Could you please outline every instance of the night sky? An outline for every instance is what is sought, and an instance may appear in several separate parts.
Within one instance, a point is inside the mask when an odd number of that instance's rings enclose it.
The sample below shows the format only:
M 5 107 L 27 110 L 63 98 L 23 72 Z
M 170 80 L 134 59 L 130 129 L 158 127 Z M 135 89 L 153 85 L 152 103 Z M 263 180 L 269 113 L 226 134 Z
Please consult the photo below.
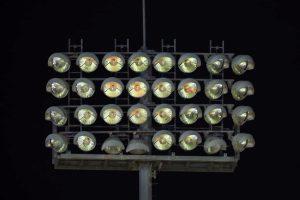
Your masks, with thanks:
M 252 55 L 256 63 L 256 69 L 245 76 L 245 79 L 251 80 L 255 87 L 255 95 L 250 102 L 256 113 L 256 118 L 250 128 L 256 140 L 256 148 L 243 152 L 235 172 L 226 174 L 218 173 L 159 173 L 153 187 L 153 199 L 199 199 L 208 197 L 214 199 L 268 198 L 285 195 L 285 199 L 289 199 L 298 183 L 291 184 L 296 175 L 292 170 L 300 168 L 298 139 L 299 129 L 293 129 L 300 117 L 291 115 L 299 113 L 299 98 L 292 95 L 298 92 L 296 81 L 300 63 L 298 59 L 300 51 L 299 28 L 299 12 L 296 5 L 270 0 L 234 1 L 198 1 L 194 0 L 176 1 L 153 1 L 147 0 L 147 41 L 149 49 L 160 50 L 160 39 L 164 38 L 167 42 L 177 38 L 177 51 L 190 52 L 195 51 L 208 52 L 208 40 L 220 41 L 225 40 L 226 52 Z M 1 96 L 0 100 L 1 118 L 0 132 L 1 136 L 1 176 L 0 199 L 26 199 L 31 200 L 50 199 L 54 200 L 91 198 L 96 199 L 138 199 L 138 172 L 74 171 L 54 170 L 51 161 L 51 150 L 44 148 L 44 140 L 51 130 L 48 122 L 44 121 L 44 112 L 49 105 L 49 95 L 45 90 L 46 83 L 51 77 L 47 68 L 47 60 L 52 53 L 67 50 L 67 38 L 77 41 L 82 37 L 85 41 L 85 51 L 113 51 L 113 38 L 123 41 L 128 37 L 131 41 L 130 46 L 132 51 L 138 50 L 142 43 L 141 0 L 126 1 L 114 0 L 92 2 L 88 0 L 71 2 L 53 1 L 4 1 L 0 2 L 1 12 L 1 33 L 3 34 L 1 44 L 5 56 L 0 65 Z

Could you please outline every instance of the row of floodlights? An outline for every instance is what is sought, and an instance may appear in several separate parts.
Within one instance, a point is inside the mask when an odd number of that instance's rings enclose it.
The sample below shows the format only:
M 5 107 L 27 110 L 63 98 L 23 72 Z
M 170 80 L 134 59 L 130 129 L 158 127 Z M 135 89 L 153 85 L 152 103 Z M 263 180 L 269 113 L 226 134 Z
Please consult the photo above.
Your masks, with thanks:
M 224 80 L 218 79 L 213 79 L 211 80 L 205 81 L 205 94 L 208 98 L 213 100 L 220 98 L 224 94 L 228 93 L 228 86 Z M 129 80 L 126 86 L 129 95 L 135 98 L 140 98 L 146 95 L 150 88 L 148 82 L 144 79 L 140 77 L 136 77 Z M 170 79 L 166 78 L 159 78 L 154 81 L 151 88 L 154 95 L 159 98 L 166 98 L 170 96 L 175 89 L 175 85 Z M 177 89 L 179 94 L 182 98 L 189 99 L 194 97 L 201 90 L 201 86 L 197 80 L 190 78 L 181 80 Z M 121 95 L 124 89 L 124 85 L 120 79 L 113 77 L 111 77 L 104 80 L 101 85 L 101 89 L 106 96 L 110 98 L 115 98 Z M 62 98 L 66 97 L 69 92 L 69 84 L 62 79 L 58 78 L 54 78 L 49 80 L 46 86 L 46 90 L 50 93 L 57 98 Z M 86 78 L 80 78 L 75 80 L 72 86 L 72 91 L 76 92 L 80 97 L 85 98 L 89 98 L 93 95 L 95 91 L 95 87 L 94 83 L 90 80 Z M 239 101 L 244 99 L 246 96 L 254 94 L 254 88 L 251 82 L 247 81 L 237 81 L 232 85 L 231 90 L 232 95 L 234 99 Z
M 142 104 L 134 104 L 127 111 L 127 116 L 130 122 L 137 125 L 141 125 L 147 122 L 151 116 L 149 108 Z M 123 111 L 120 106 L 113 104 L 109 104 L 101 108 L 100 115 L 104 122 L 110 125 L 118 124 L 122 119 L 124 115 Z M 167 124 L 175 118 L 176 112 L 172 106 L 168 104 L 160 104 L 155 107 L 152 113 L 152 116 L 157 124 Z M 204 113 L 204 120 L 209 124 L 214 125 L 220 123 L 227 115 L 227 110 L 221 105 L 217 104 L 213 104 L 206 107 Z M 179 116 L 182 123 L 187 124 L 193 124 L 200 118 L 202 118 L 202 110 L 197 104 L 187 104 L 180 109 Z M 97 118 L 97 112 L 94 107 L 87 105 L 80 105 L 75 111 L 74 116 L 82 125 L 90 125 L 94 124 Z M 232 110 L 231 115 L 234 124 L 238 126 L 243 125 L 246 121 L 254 120 L 255 116 L 253 109 L 249 106 L 237 106 Z M 55 126 L 64 126 L 68 119 L 67 111 L 61 107 L 52 106 L 47 109 L 45 113 L 45 119 L 52 122 Z
M 166 130 L 162 130 L 155 133 L 152 138 L 152 142 L 154 147 L 158 150 L 162 151 L 169 150 L 175 143 L 176 139 L 173 133 Z M 198 132 L 194 131 L 184 131 L 180 136 L 178 140 L 180 148 L 185 151 L 189 151 L 193 150 L 202 143 L 202 138 Z M 76 134 L 73 140 L 74 144 L 79 147 L 79 149 L 85 152 L 92 151 L 96 146 L 96 139 L 94 135 L 89 132 L 83 131 Z M 205 152 L 208 154 L 215 154 L 220 151 L 224 151 L 227 149 L 227 145 L 223 137 L 220 137 L 212 135 L 208 135 L 205 140 L 203 147 Z M 255 140 L 251 134 L 243 133 L 239 133 L 232 137 L 231 140 L 232 145 L 235 152 L 241 152 L 247 148 L 255 147 Z M 59 134 L 50 134 L 46 139 L 45 143 L 46 147 L 51 148 L 55 151 L 59 153 L 65 152 L 68 148 L 68 138 L 63 135 Z M 110 136 L 104 141 L 102 145 L 101 150 L 109 154 L 118 154 L 122 153 L 125 147 L 122 141 L 116 136 Z M 150 153 L 150 148 L 148 143 L 144 140 L 140 138 L 135 138 L 130 140 L 127 146 L 126 151 L 127 153 L 136 154 L 146 154 Z
M 217 74 L 221 73 L 224 69 L 229 68 L 230 64 L 229 58 L 224 54 L 213 54 L 209 56 L 206 62 L 206 66 L 208 70 L 211 74 Z M 146 53 L 142 52 L 136 52 L 131 55 L 128 60 L 128 65 L 132 71 L 140 73 L 146 71 L 149 67 L 151 63 L 151 59 Z M 152 63 L 156 71 L 161 73 L 165 73 L 171 70 L 176 64 L 176 60 L 174 56 L 170 53 L 159 53 L 153 59 Z M 247 55 L 238 55 L 233 58 L 231 64 L 232 70 L 236 75 L 240 75 L 244 73 L 248 70 L 253 70 L 255 65 L 254 61 L 251 56 Z M 186 53 L 181 56 L 178 61 L 178 65 L 180 70 L 185 73 L 190 73 L 194 72 L 197 68 L 201 66 L 201 60 L 198 55 L 191 53 Z M 117 72 L 121 70 L 125 64 L 125 60 L 121 53 L 115 52 L 110 52 L 105 55 L 102 60 L 102 64 L 108 71 L 113 72 Z M 92 53 L 81 53 L 78 57 L 76 61 L 77 66 L 79 66 L 82 71 L 89 73 L 95 71 L 98 67 L 99 61 L 96 55 Z M 53 67 L 55 71 L 62 73 L 68 71 L 71 65 L 70 59 L 66 55 L 62 53 L 53 53 L 48 60 L 48 66 Z

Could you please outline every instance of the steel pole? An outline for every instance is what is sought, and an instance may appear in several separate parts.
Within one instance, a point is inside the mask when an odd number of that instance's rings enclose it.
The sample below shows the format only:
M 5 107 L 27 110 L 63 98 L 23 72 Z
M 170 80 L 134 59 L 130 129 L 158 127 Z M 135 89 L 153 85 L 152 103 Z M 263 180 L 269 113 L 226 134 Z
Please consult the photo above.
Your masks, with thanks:
M 143 16 L 143 47 L 142 45 L 143 50 L 146 50 L 147 46 L 146 48 L 146 11 L 145 4 L 145 0 L 142 0 L 142 4 Z
M 140 164 L 139 171 L 139 200 L 152 200 L 152 168 L 150 163 L 142 163 L 144 164 Z

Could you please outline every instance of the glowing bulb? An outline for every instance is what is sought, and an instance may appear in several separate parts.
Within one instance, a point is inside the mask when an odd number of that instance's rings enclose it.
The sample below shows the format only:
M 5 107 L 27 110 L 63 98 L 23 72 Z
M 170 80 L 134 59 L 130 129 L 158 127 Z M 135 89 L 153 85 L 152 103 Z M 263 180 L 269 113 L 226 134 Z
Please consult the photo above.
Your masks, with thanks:
M 175 142 L 175 137 L 170 131 L 164 130 L 162 130 L 155 133 L 152 139 L 152 142 L 155 148 L 161 151 L 167 150 L 171 148 L 171 147 Z
M 106 96 L 111 98 L 115 98 L 121 95 L 122 92 L 124 88 L 124 87 L 123 83 L 117 78 L 111 77 L 104 80 L 101 85 L 101 89 Z
M 248 55 L 239 55 L 233 58 L 231 66 L 233 71 L 236 75 L 240 75 L 244 73 L 248 70 L 253 70 L 255 66 L 255 65 L 254 61 L 252 57 Z
M 48 66 L 53 68 L 56 71 L 60 73 L 63 73 L 69 70 L 70 66 L 70 59 L 65 55 L 61 53 L 55 53 L 51 55 L 48 60 Z
M 197 68 L 201 66 L 201 61 L 199 57 L 195 54 L 188 53 L 181 56 L 178 62 L 179 68 L 182 72 L 186 73 L 190 73 L 194 72 Z
M 185 124 L 194 124 L 198 119 L 202 117 L 202 112 L 199 106 L 198 106 L 194 104 L 188 104 L 181 108 L 179 115 L 180 115 L 180 120 Z
M 254 120 L 255 116 L 255 114 L 253 110 L 250 106 L 237 106 L 232 112 L 232 118 L 235 125 L 240 126 L 247 122 L 247 121 Z
M 253 148 L 255 145 L 255 141 L 252 135 L 251 134 L 243 133 L 239 133 L 234 136 L 233 135 L 232 141 L 232 145 L 235 151 L 237 152 L 241 152 L 245 150 L 247 148 Z
M 211 55 L 207 60 L 206 66 L 207 66 L 208 71 L 212 74 L 218 74 L 224 69 L 229 68 L 229 61 L 227 57 L 223 54 L 214 54 L 216 55 Z
M 106 54 L 103 58 L 102 63 L 103 65 L 108 71 L 113 72 L 117 72 L 121 70 L 123 68 L 125 61 L 123 57 L 120 53 L 114 52 L 113 52 Z
M 96 139 L 94 135 L 88 132 L 84 131 L 77 133 L 74 137 L 74 141 L 73 139 L 74 144 L 78 146 L 79 149 L 86 152 L 90 151 L 94 149 L 96 145 Z
M 140 125 L 146 122 L 150 116 L 150 112 L 148 108 L 145 106 L 141 104 L 137 104 L 130 107 L 127 113 L 129 120 L 134 124 Z
M 66 97 L 69 91 L 69 84 L 65 81 L 63 79 L 57 78 L 53 78 L 49 80 L 46 86 L 46 91 L 50 93 L 55 97 L 58 98 L 62 98 Z
M 215 105 L 211 105 L 206 108 L 204 114 L 204 118 L 207 123 L 213 125 L 220 123 L 223 118 L 227 117 L 227 113 L 224 107 L 220 105 L 214 104 Z
M 153 117 L 156 122 L 160 124 L 166 124 L 170 122 L 175 116 L 175 111 L 173 107 L 167 104 L 161 104 L 157 106 L 156 106 L 153 112 Z
M 135 72 L 141 72 L 146 71 L 149 66 L 151 61 L 150 62 L 150 58 L 146 53 L 140 52 L 138 52 L 131 55 L 128 60 L 128 64 L 132 71 L 133 70 Z
M 153 62 L 154 68 L 159 72 L 164 73 L 170 71 L 172 69 L 176 62 L 174 56 L 172 54 L 168 53 L 159 53 L 154 57 Z
M 84 78 L 79 78 L 73 83 L 72 87 L 72 91 L 77 93 L 80 97 L 85 98 L 89 98 L 94 94 L 95 90 L 95 86 L 93 82 L 88 79 Z
M 97 113 L 95 109 L 91 106 L 87 105 L 81 105 L 83 106 L 79 106 L 75 111 L 74 117 L 82 124 L 85 125 L 90 125 L 94 123 L 96 121 L 97 117 Z
M 208 154 L 215 154 L 219 152 L 220 151 L 225 151 L 227 149 L 227 145 L 223 138 L 213 136 L 209 136 L 208 139 L 207 137 L 204 143 L 204 151 Z
M 126 151 L 128 153 L 134 154 L 137 155 L 145 154 L 150 152 L 150 150 L 149 146 L 145 140 L 139 139 L 133 139 L 131 140 L 130 140 L 127 146 Z
M 104 151 L 109 154 L 115 154 L 113 155 L 120 154 L 125 148 L 125 147 L 121 140 L 118 137 L 112 136 L 108 138 L 107 138 L 102 145 L 101 150 Z
M 76 62 L 77 66 L 79 66 L 81 70 L 88 73 L 93 72 L 98 68 L 99 62 L 99 61 L 96 55 L 92 53 L 81 53 L 77 59 Z
M 109 104 L 105 106 L 101 109 L 100 115 L 106 123 L 111 125 L 118 124 L 121 120 L 123 116 L 123 112 L 121 108 L 118 106 L 113 104 Z
M 196 80 L 189 78 L 188 78 L 181 81 L 178 86 L 178 92 L 181 97 L 187 99 L 193 98 L 201 89 L 200 85 Z
M 208 98 L 214 100 L 219 98 L 224 94 L 228 93 L 228 88 L 226 82 L 222 80 L 217 79 L 215 80 L 211 80 L 205 84 L 205 93 Z
M 130 79 L 128 83 L 127 84 L 127 90 L 130 95 L 135 98 L 140 98 L 144 96 L 145 96 L 149 89 L 149 86 L 146 80 L 142 78 L 138 77 Z
M 49 135 L 48 135 L 45 141 L 45 146 L 48 148 L 52 148 L 55 152 L 62 153 L 66 151 L 68 146 L 68 140 L 64 135 L 56 134 L 51 134 Z
M 159 98 L 166 98 L 171 95 L 172 92 L 174 91 L 175 87 L 171 80 L 166 78 L 160 78 L 156 80 L 155 80 L 152 85 L 152 90 L 155 96 Z
M 55 125 L 58 126 L 62 126 L 66 124 L 68 118 L 67 116 L 67 112 L 62 108 L 54 106 L 52 106 L 47 109 L 45 113 L 45 120 L 50 121 Z
M 247 96 L 255 94 L 254 93 L 254 88 L 251 82 L 247 81 L 237 81 L 232 85 L 231 90 L 232 95 L 235 100 L 240 101 L 246 98 Z
M 186 131 L 182 133 L 179 138 L 179 144 L 182 149 L 186 151 L 190 151 L 195 149 L 202 141 L 202 139 L 199 133 L 195 131 Z

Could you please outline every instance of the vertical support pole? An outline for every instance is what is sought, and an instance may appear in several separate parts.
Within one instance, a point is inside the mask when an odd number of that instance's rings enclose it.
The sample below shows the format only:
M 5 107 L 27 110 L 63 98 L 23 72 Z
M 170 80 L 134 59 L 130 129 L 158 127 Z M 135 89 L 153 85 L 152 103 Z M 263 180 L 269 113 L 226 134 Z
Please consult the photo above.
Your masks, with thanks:
M 143 13 L 143 44 L 142 49 L 145 50 L 146 50 L 146 11 L 145 4 L 145 0 L 142 0 L 142 5 L 143 9 L 142 7 Z
M 139 200 L 152 200 L 152 167 L 150 163 L 141 163 L 139 169 Z

